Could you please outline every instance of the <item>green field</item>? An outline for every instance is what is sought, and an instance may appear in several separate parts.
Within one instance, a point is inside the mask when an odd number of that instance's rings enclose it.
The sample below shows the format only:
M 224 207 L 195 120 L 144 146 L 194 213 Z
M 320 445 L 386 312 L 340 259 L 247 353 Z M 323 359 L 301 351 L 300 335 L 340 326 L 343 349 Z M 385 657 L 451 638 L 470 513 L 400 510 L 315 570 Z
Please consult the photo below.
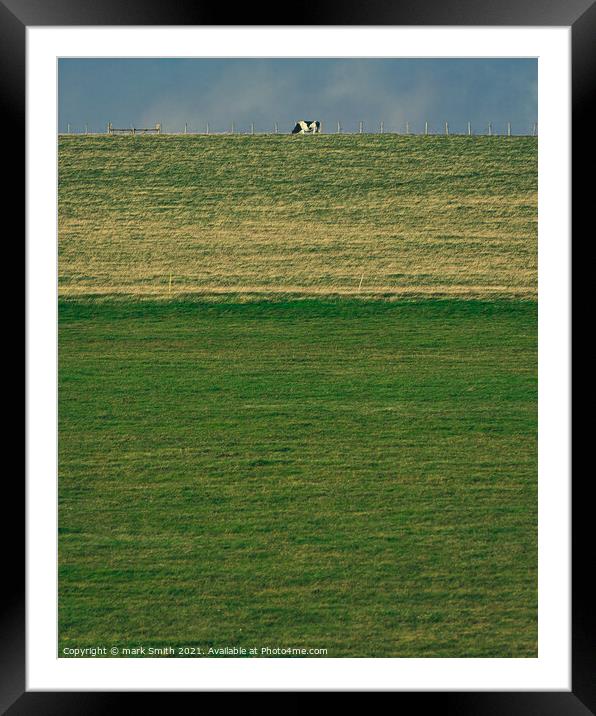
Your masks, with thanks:
M 272 137 L 61 137 L 59 160 L 59 275 L 61 296 L 135 294 L 150 296 L 238 292 L 261 295 L 274 293 L 413 296 L 537 298 L 537 140 L 531 137 L 404 137 L 387 135 Z
M 83 647 L 322 648 L 328 657 L 533 657 L 537 655 L 537 450 L 536 143 L 534 138 L 342 136 L 232 137 L 60 138 L 59 163 L 59 651 Z

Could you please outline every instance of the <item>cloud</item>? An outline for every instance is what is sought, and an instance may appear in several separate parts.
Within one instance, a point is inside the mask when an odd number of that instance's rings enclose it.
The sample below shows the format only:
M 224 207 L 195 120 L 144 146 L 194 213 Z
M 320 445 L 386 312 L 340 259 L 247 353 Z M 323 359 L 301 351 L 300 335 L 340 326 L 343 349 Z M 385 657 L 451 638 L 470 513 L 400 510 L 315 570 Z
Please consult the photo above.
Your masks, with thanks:
M 174 129 L 182 128 L 187 121 L 196 129 L 203 129 L 208 121 L 213 131 L 223 131 L 229 129 L 233 121 L 239 130 L 246 130 L 253 121 L 260 129 L 271 128 L 272 122 L 279 120 L 275 110 L 284 105 L 284 99 L 291 91 L 289 79 L 285 77 L 269 64 L 263 64 L 246 61 L 231 60 L 229 65 L 216 73 L 209 85 L 201 91 L 194 91 L 192 87 L 176 90 L 159 98 L 142 112 L 143 121 L 151 122 L 160 121 L 166 126 L 170 126 Z
M 418 84 L 414 82 L 408 88 L 403 82 L 397 83 L 390 72 L 379 72 L 378 61 L 356 60 L 330 60 L 326 62 L 306 60 L 301 64 L 295 61 L 273 63 L 269 61 L 230 60 L 228 64 L 215 73 L 209 87 L 197 93 L 190 87 L 172 89 L 150 103 L 141 113 L 141 121 L 149 126 L 158 121 L 172 130 L 181 130 L 186 122 L 196 129 L 203 129 L 208 121 L 215 132 L 230 129 L 232 121 L 239 130 L 247 130 L 253 121 L 260 132 L 270 128 L 278 121 L 281 131 L 289 131 L 295 121 L 302 118 L 322 120 L 331 131 L 339 120 L 346 131 L 354 131 L 361 119 L 368 128 L 378 127 L 381 120 L 387 129 L 404 130 L 406 121 L 415 122 L 430 113 L 435 93 L 432 83 Z

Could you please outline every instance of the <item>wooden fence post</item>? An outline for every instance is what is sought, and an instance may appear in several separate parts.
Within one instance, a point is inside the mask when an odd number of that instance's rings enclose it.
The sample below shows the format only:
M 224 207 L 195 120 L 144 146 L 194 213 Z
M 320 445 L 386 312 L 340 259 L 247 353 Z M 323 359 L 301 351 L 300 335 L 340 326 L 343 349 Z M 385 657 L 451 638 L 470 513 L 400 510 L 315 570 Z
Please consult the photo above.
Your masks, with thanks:
M 508 122 L 507 127 L 507 136 L 510 137 L 511 137 L 511 124 L 512 123 Z
M 425 121 L 425 128 L 424 133 L 426 137 L 428 134 L 428 121 Z
M 445 121 L 445 135 L 449 135 L 449 128 L 448 123 L 449 122 Z
M 359 133 L 362 134 L 363 132 L 363 121 L 360 121 L 359 124 Z
M 409 122 L 406 122 L 406 134 L 409 135 Z
M 467 126 L 467 130 L 468 136 L 471 136 L 471 122 L 468 121 Z
M 492 136 L 492 124 L 493 123 L 489 122 L 488 127 L 488 136 Z

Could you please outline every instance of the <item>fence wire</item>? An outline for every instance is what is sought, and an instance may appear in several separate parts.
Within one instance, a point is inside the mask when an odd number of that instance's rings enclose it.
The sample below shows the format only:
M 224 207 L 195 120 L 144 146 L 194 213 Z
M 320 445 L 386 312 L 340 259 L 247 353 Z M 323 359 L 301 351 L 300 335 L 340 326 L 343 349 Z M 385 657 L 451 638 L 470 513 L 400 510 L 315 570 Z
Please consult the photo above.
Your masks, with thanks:
M 351 136 L 364 134 L 369 135 L 378 135 L 383 134 L 407 136 L 538 136 L 538 126 L 536 122 L 524 127 L 516 126 L 509 122 L 489 122 L 481 126 L 475 126 L 470 122 L 453 125 L 447 121 L 416 123 L 406 122 L 399 126 L 381 120 L 373 125 L 362 121 L 344 124 L 340 121 L 329 123 L 321 123 L 321 134 L 331 135 L 338 134 Z M 266 136 L 275 135 L 290 135 L 293 127 L 286 129 L 288 123 L 272 122 L 268 127 L 251 123 L 247 125 L 230 122 L 228 126 L 218 126 L 208 122 L 192 124 L 187 122 L 184 127 L 173 127 L 158 123 L 153 127 L 115 127 L 111 122 L 101 129 L 87 125 L 79 127 L 69 124 L 61 134 L 82 135 L 149 135 L 153 134 L 203 136 L 212 135 L 221 136 L 242 135 Z

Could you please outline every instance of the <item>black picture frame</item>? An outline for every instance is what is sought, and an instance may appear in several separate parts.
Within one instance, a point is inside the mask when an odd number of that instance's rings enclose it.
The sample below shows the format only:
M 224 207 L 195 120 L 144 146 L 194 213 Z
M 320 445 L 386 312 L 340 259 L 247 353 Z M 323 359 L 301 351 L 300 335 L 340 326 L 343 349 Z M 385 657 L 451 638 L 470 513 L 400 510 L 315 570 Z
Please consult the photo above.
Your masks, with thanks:
M 293 17 L 268 1 L 258 4 L 240 4 L 233 10 L 234 25 L 275 25 L 300 24 L 319 25 L 387 25 L 572 26 L 572 130 L 577 138 L 581 129 L 590 126 L 588 109 L 596 78 L 596 3 L 592 0 L 452 0 L 423 0 L 417 3 L 385 0 L 349 1 L 341 5 L 317 4 Z M 15 153 L 4 174 L 12 177 L 5 187 L 4 211 L 12 213 L 15 226 L 24 220 L 24 197 L 19 177 L 24 177 L 23 148 L 25 143 L 25 32 L 27 26 L 142 25 L 230 25 L 230 8 L 195 0 L 177 0 L 176 4 L 147 0 L 101 0 L 0 0 L 0 57 L 2 117 L 14 140 Z M 590 583 L 591 503 L 589 497 L 591 479 L 578 479 L 573 483 L 572 532 L 572 692 L 397 692 L 391 695 L 397 707 L 429 708 L 439 713 L 464 715 L 501 714 L 576 715 L 596 713 L 596 657 L 595 618 Z M 3 483 L 4 499 L 16 521 L 3 520 L 6 578 L 1 592 L 0 635 L 0 712 L 11 714 L 101 714 L 141 708 L 147 694 L 123 692 L 26 692 L 25 671 L 25 596 L 24 563 L 24 530 L 18 520 L 24 500 L 23 485 L 6 477 Z M 575 142 L 572 152 L 574 187 L 572 209 L 575 226 L 583 225 L 582 216 L 591 206 L 588 196 L 593 184 L 580 178 L 592 175 L 592 153 L 586 144 Z M 153 708 L 166 704 L 169 711 L 181 708 L 170 704 L 171 697 L 197 700 L 198 693 L 148 693 Z

